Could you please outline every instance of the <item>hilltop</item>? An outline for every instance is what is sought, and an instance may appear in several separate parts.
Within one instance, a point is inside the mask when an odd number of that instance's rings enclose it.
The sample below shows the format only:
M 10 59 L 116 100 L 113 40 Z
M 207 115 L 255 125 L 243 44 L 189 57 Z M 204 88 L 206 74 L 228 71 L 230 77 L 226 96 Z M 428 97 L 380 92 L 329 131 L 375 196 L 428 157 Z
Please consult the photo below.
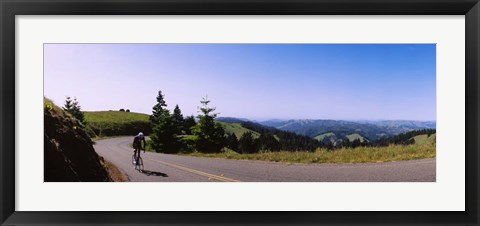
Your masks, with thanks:
M 278 129 L 290 131 L 299 134 L 304 135 L 318 139 L 323 139 L 327 137 L 338 139 L 349 138 L 358 138 L 361 140 L 377 140 L 383 137 L 393 136 L 411 131 L 425 129 L 435 129 L 437 124 L 433 121 L 417 121 L 399 120 L 367 121 L 355 121 L 333 120 L 269 120 L 258 122 L 263 125 L 274 127 Z
M 270 130 L 275 129 L 282 131 L 292 132 L 296 134 L 309 137 L 326 144 L 330 143 L 336 146 L 341 143 L 346 139 L 352 142 L 358 139 L 361 143 L 374 141 L 412 131 L 427 129 L 435 129 L 436 125 L 436 121 L 393 120 L 371 121 L 356 121 L 334 120 L 314 120 L 308 119 L 300 120 L 296 119 L 288 120 L 279 120 L 279 119 L 263 121 L 256 121 L 245 119 L 230 117 L 220 117 L 216 120 L 228 123 L 234 123 L 239 125 L 248 124 L 255 124 L 256 127 L 263 126 Z
M 146 134 L 148 134 L 152 131 L 149 119 L 149 115 L 141 113 L 128 112 L 120 111 L 98 111 L 90 112 L 86 111 L 88 112 L 84 112 L 87 125 L 91 130 L 94 134 L 88 134 L 92 137 L 99 136 L 99 137 L 108 136 L 131 135 L 135 135 L 140 131 Z
M 216 120 L 224 127 L 226 133 L 228 134 L 232 134 L 232 133 L 237 137 L 235 138 L 240 139 L 244 133 L 251 132 L 254 138 L 258 138 L 260 135 L 261 134 L 257 132 L 247 128 L 243 127 L 241 123 L 238 122 L 232 123 L 220 121 Z

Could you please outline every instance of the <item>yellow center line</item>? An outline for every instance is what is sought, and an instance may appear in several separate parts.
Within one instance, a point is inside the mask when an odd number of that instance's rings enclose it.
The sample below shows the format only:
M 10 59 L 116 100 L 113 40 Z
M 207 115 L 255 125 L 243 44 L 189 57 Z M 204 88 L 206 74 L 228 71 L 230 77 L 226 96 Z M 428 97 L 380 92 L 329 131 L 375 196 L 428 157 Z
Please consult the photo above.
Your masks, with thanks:
M 154 162 L 160 163 L 171 167 L 174 168 L 185 171 L 202 176 L 203 176 L 217 180 L 227 182 L 241 182 L 241 181 L 233 179 L 226 177 L 222 176 L 218 176 L 213 174 L 208 173 L 197 170 L 191 169 L 183 166 L 177 165 L 170 163 L 153 159 L 147 158 L 146 159 L 145 156 L 142 159 L 148 160 Z M 109 149 L 118 153 L 121 153 L 121 155 L 127 156 L 128 154 L 122 151 L 118 152 L 109 147 L 106 147 Z
M 239 182 L 241 181 L 222 176 L 218 176 L 213 174 L 208 173 L 192 169 L 178 165 L 162 161 L 152 159 L 148 158 L 145 158 L 145 155 L 142 159 L 151 161 L 159 163 L 178 169 L 192 173 L 210 178 L 214 178 L 213 179 L 225 182 Z M 120 153 L 125 156 L 129 155 L 122 151 L 119 152 L 108 147 L 107 148 L 109 149 L 118 152 L 116 153 Z
M 160 163 L 174 168 L 182 170 L 199 175 L 209 177 L 207 178 L 212 178 L 216 180 L 227 182 L 239 182 L 241 181 L 229 178 L 223 176 L 219 176 L 212 174 L 196 170 L 185 167 L 178 165 L 162 161 L 151 159 L 146 159 L 148 160 Z

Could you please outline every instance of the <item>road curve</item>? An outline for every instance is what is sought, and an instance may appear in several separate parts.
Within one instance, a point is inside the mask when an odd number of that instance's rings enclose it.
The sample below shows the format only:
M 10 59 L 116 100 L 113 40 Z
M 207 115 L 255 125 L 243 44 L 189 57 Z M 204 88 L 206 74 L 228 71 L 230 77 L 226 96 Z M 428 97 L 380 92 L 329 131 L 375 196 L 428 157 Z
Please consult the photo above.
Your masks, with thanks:
M 346 164 L 291 164 L 259 161 L 233 160 L 172 155 L 147 152 L 141 154 L 144 164 L 144 172 L 139 172 L 134 169 L 131 163 L 132 149 L 127 145 L 133 141 L 133 137 L 122 137 L 96 141 L 94 147 L 97 153 L 117 166 L 121 171 L 127 175 L 130 181 L 139 182 L 169 181 L 174 182 L 211 182 L 215 181 L 234 182 L 415 182 L 436 182 L 436 159 L 428 159 L 382 163 Z

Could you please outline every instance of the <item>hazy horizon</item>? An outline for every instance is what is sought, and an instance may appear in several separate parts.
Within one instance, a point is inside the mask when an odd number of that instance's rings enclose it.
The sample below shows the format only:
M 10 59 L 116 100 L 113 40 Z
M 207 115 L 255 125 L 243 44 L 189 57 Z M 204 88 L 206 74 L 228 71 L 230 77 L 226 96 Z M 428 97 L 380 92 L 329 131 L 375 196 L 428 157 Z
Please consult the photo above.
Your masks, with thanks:
M 278 121 L 299 120 L 325 120 L 342 121 L 359 122 L 363 121 L 367 122 L 392 121 L 407 121 L 428 122 L 436 122 L 436 120 L 419 120 L 399 119 L 340 119 L 320 118 L 246 118 L 231 116 L 220 116 L 219 114 L 218 118 L 227 118 L 246 119 L 252 121 L 274 121 L 278 120 Z
M 84 111 L 101 111 L 129 109 L 133 112 L 151 114 L 158 90 L 162 90 L 169 109 L 173 109 L 178 104 L 184 116 L 195 115 L 201 99 L 208 95 L 212 107 L 216 107 L 219 117 L 257 119 L 310 119 L 358 121 L 406 120 L 411 121 L 436 121 L 436 48 L 434 44 L 44 44 L 44 95 L 58 105 L 63 105 L 66 96 L 76 97 Z

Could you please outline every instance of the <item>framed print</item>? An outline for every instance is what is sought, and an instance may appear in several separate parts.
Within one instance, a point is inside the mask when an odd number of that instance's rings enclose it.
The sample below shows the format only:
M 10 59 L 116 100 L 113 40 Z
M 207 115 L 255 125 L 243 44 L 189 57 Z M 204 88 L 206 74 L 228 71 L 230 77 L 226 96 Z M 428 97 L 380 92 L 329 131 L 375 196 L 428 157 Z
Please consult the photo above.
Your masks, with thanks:
M 144 1 L 5 1 L 1 2 L 2 21 L 1 106 L 1 225 L 34 224 L 121 224 L 144 225 L 229 224 L 262 225 L 285 224 L 351 225 L 360 224 L 435 224 L 478 225 L 478 99 L 480 6 L 477 0 L 459 2 L 451 0 L 417 1 L 246 1 Z

